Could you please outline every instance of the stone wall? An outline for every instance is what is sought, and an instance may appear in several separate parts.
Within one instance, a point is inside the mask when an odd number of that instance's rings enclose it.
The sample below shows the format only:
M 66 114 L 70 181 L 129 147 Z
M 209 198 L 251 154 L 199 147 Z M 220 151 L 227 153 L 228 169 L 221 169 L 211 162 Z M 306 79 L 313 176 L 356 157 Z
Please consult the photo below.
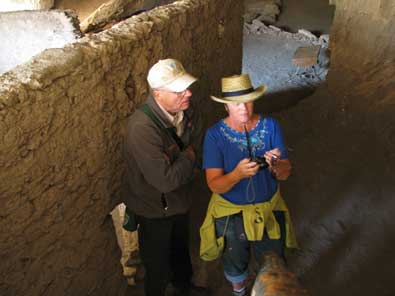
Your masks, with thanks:
M 394 120 L 395 106 L 395 59 L 393 54 L 395 50 L 395 7 L 392 1 L 378 1 L 360 0 L 356 1 L 336 0 L 336 11 L 331 34 L 331 64 L 326 85 L 321 88 L 311 97 L 303 101 L 294 108 L 281 114 L 284 130 L 288 137 L 294 169 L 294 175 L 283 188 L 290 207 L 293 211 L 302 248 L 291 264 L 313 295 L 395 295 L 393 283 L 394 274 L 393 267 L 395 232 L 393 218 L 395 214 L 395 180 L 393 172 L 395 165 L 395 124 Z
M 54 4 L 54 0 L 2 0 L 0 4 L 0 11 L 6 11 L 27 10 L 31 10 L 48 9 L 52 8 Z
M 77 16 L 71 11 L 64 11 L 53 10 L 49 11 L 21 11 L 1 13 L 0 20 L 0 40 L 5 40 L 0 45 L 0 74 L 10 70 L 16 66 L 25 63 L 32 57 L 48 48 L 58 48 L 63 47 L 81 37 L 81 33 Z
M 123 287 L 119 260 L 120 256 L 109 213 L 115 204 L 123 168 L 121 155 L 122 139 L 126 118 L 147 96 L 146 72 L 160 58 L 173 57 L 179 59 L 190 72 L 200 78 L 192 101 L 205 111 L 212 107 L 207 94 L 218 91 L 220 77 L 241 71 L 242 1 L 185 0 L 133 17 L 102 33 L 84 38 L 64 48 L 46 50 L 26 65 L 20 66 L 0 77 L 0 222 L 0 294 L 5 296 L 18 295 L 119 295 Z

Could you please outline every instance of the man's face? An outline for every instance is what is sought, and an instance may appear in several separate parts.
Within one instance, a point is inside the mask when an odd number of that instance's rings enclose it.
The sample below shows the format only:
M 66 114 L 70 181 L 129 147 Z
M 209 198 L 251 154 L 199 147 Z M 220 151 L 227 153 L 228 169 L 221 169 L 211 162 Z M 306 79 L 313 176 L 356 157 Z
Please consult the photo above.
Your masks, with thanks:
M 163 108 L 170 113 L 176 113 L 180 111 L 186 110 L 189 106 L 190 102 L 190 98 L 192 94 L 191 90 L 187 89 L 181 92 L 174 92 L 166 90 L 154 90 L 154 93 L 155 97 Z

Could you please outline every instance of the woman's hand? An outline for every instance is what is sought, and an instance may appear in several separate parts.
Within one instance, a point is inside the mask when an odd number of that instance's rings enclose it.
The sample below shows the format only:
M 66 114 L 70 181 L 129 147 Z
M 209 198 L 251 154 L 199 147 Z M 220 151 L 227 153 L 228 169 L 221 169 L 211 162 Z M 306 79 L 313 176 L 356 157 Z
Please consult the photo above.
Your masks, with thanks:
M 249 161 L 251 160 L 247 158 L 243 159 L 242 159 L 235 168 L 234 171 L 235 175 L 237 176 L 239 180 L 250 177 L 254 176 L 258 171 L 259 167 L 256 162 Z
M 265 152 L 264 156 L 266 161 L 269 165 L 270 169 L 271 169 L 273 164 L 275 164 L 275 161 L 272 160 L 277 159 L 279 160 L 281 156 L 281 152 L 280 149 L 276 148 Z
M 224 174 L 223 169 L 215 168 L 210 168 L 206 169 L 206 177 L 207 183 L 211 191 L 215 193 L 220 194 L 227 192 L 236 184 L 241 180 L 248 177 L 254 176 L 257 172 L 259 168 L 256 162 L 252 162 L 248 159 L 242 159 L 238 164 L 230 173 Z
M 291 162 L 287 159 L 280 159 L 281 153 L 281 151 L 277 148 L 274 149 L 266 152 L 264 156 L 266 160 L 269 165 L 269 168 L 272 173 L 276 178 L 278 180 L 287 180 L 291 173 L 292 167 Z

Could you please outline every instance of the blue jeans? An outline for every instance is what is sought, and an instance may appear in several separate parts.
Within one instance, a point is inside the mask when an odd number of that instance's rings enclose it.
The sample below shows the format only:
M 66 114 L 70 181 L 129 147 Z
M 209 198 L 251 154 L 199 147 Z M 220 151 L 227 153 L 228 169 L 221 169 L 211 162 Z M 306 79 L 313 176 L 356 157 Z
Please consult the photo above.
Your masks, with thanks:
M 284 212 L 278 211 L 273 211 L 274 215 L 280 226 L 281 232 L 281 239 L 273 240 L 268 237 L 266 230 L 261 241 L 247 241 L 246 234 L 244 228 L 242 215 L 241 213 L 229 216 L 228 224 L 225 235 L 225 244 L 222 256 L 225 276 L 227 280 L 233 283 L 239 283 L 245 280 L 248 275 L 248 265 L 250 254 L 250 248 L 251 246 L 254 250 L 256 260 L 260 260 L 264 252 L 273 251 L 277 253 L 280 257 L 284 258 L 285 234 L 285 217 Z M 228 217 L 222 217 L 215 220 L 216 235 L 219 237 L 223 235 L 227 218 Z

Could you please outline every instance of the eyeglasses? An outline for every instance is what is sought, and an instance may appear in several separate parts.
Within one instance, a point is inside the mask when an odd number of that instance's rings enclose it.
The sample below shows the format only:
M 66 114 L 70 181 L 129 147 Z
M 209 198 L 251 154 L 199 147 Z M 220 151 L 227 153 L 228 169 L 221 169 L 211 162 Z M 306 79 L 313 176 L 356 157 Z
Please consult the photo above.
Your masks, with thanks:
M 161 91 L 175 94 L 176 95 L 178 96 L 176 97 L 184 97 L 187 92 L 190 91 L 188 88 L 183 91 L 177 92 L 176 92 L 165 89 L 156 89 L 157 91 Z

